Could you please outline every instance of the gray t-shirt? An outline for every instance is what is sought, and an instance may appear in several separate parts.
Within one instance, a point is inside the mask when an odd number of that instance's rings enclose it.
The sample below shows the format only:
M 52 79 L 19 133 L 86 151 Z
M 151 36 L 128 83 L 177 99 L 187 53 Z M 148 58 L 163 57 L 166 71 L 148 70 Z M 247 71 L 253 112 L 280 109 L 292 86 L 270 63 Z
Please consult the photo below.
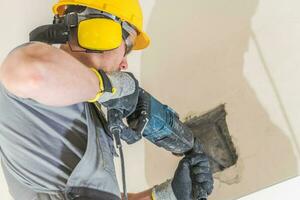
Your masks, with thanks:
M 91 104 L 81 103 L 63 107 L 55 107 L 43 105 L 31 99 L 24 99 L 11 94 L 0 82 L 0 155 L 4 165 L 11 175 L 21 183 L 36 192 L 45 193 L 65 192 L 66 186 L 71 187 L 81 186 L 93 188 L 102 191 L 110 192 L 116 196 L 120 196 L 119 189 L 117 183 L 113 161 L 113 155 L 115 155 L 112 137 L 105 132 L 97 115 Z M 120 86 L 116 98 L 128 95 L 132 90 L 125 90 L 122 82 L 115 82 L 115 86 Z M 103 95 L 103 99 L 108 99 L 108 95 Z
M 6 167 L 19 181 L 33 189 L 39 191 L 51 191 L 64 190 L 68 178 L 82 157 L 86 148 L 87 138 L 87 130 L 85 108 L 83 103 L 65 107 L 52 107 L 43 105 L 33 100 L 20 98 L 8 92 L 2 84 L 0 84 L 0 154 Z
M 120 196 L 116 178 L 113 160 L 114 150 L 112 137 L 105 132 L 101 123 L 93 106 L 85 102 L 63 107 L 54 107 L 41 104 L 31 99 L 26 99 L 15 96 L 11 93 L 0 83 L 0 156 L 8 172 L 17 180 L 24 185 L 36 192 L 49 193 L 64 192 L 66 188 L 75 187 L 87 187 L 112 193 L 117 196 Z M 117 90 L 116 94 L 105 93 L 99 100 L 99 102 L 104 102 L 110 99 L 118 98 L 132 94 L 135 89 L 135 83 L 131 76 L 125 73 L 113 73 L 109 75 L 111 83 Z

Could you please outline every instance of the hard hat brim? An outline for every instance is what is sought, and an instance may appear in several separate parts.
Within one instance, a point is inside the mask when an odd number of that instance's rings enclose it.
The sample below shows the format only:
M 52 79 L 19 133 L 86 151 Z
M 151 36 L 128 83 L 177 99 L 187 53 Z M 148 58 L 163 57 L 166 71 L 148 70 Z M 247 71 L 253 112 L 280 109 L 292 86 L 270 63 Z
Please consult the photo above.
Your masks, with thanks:
M 142 32 L 136 37 L 136 41 L 134 47 L 133 45 L 133 50 L 139 50 L 144 49 L 148 47 L 150 43 L 150 39 L 148 35 L 144 32 Z

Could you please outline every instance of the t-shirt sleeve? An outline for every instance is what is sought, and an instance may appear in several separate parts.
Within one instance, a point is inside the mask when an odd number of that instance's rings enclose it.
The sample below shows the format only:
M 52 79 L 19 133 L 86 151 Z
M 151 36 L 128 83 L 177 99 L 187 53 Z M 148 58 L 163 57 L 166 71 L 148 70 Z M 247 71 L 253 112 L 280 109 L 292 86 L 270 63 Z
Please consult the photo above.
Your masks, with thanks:
M 0 81 L 0 97 L 2 100 L 3 101 L 20 102 L 32 104 L 38 104 L 38 102 L 34 100 L 29 98 L 25 98 L 19 97 L 7 90 L 7 89 Z

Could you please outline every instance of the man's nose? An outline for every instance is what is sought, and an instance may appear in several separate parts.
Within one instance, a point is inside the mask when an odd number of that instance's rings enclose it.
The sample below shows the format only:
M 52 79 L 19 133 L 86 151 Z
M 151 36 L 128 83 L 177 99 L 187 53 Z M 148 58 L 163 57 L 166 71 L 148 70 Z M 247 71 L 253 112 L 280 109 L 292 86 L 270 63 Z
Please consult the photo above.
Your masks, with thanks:
M 125 56 L 122 60 L 122 62 L 120 64 L 120 70 L 127 70 L 128 68 L 127 56 L 126 58 Z

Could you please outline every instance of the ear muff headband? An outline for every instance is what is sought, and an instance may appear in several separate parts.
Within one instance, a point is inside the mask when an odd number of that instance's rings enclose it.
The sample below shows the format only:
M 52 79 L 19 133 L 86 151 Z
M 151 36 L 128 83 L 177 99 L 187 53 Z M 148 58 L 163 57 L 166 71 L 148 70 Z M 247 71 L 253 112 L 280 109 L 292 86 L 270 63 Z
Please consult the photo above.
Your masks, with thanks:
M 128 25 L 127 22 L 123 22 L 118 18 L 107 13 L 85 15 L 81 15 L 76 13 L 69 13 L 66 15 L 61 17 L 56 15 L 53 22 L 53 25 L 49 25 L 41 26 L 33 30 L 30 34 L 30 41 L 38 41 L 45 42 L 51 44 L 64 44 L 68 41 L 75 41 L 77 45 L 83 48 L 87 51 L 99 51 L 101 52 L 117 48 L 121 45 L 122 41 L 122 36 L 126 44 L 126 54 L 131 50 L 135 40 L 137 34 L 134 28 Z

